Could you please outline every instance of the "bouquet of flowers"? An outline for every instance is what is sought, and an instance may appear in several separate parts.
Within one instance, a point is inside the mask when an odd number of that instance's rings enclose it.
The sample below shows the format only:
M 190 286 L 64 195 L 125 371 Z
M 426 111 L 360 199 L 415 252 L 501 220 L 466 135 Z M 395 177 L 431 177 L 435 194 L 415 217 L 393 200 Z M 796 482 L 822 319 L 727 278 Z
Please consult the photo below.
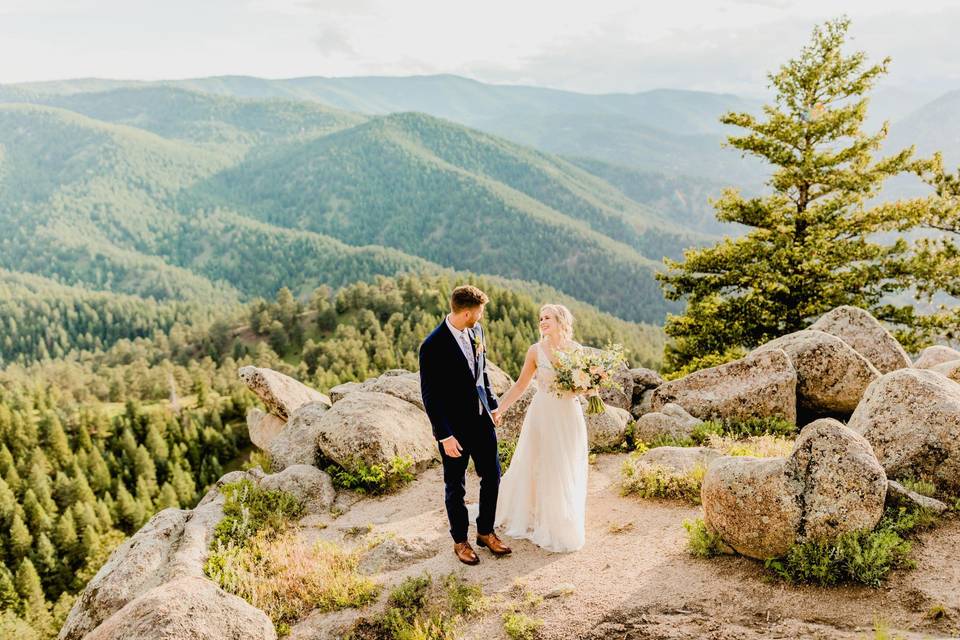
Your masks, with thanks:
M 555 367 L 556 375 L 554 386 L 555 391 L 589 395 L 587 414 L 604 414 L 605 407 L 599 395 L 600 389 L 616 387 L 617 383 L 613 378 L 614 370 L 626 361 L 622 345 L 610 345 L 606 350 L 590 350 L 581 348 L 573 351 L 558 351 Z

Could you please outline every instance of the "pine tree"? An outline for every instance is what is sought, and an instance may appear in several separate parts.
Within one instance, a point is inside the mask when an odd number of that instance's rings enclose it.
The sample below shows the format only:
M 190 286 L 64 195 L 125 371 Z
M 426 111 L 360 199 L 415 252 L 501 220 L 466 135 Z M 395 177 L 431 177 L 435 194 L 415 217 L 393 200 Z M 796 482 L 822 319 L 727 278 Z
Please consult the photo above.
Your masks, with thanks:
M 870 309 L 883 319 L 904 320 L 880 301 L 905 287 L 893 277 L 908 249 L 904 240 L 884 241 L 875 236 L 894 220 L 902 219 L 904 211 L 896 207 L 868 208 L 866 203 L 877 194 L 885 179 L 913 168 L 911 148 L 874 162 L 873 155 L 887 134 L 886 124 L 876 135 L 863 132 L 868 92 L 888 67 L 889 59 L 868 67 L 864 52 L 845 55 L 842 51 L 850 20 L 842 18 L 817 27 L 808 46 L 768 78 L 776 90 L 775 105 L 764 106 L 762 119 L 746 113 L 727 113 L 721 120 L 746 131 L 727 140 L 732 147 L 765 160 L 775 169 L 769 183 L 771 194 L 747 199 L 733 189 L 727 189 L 715 204 L 718 220 L 746 225 L 749 233 L 708 248 L 687 250 L 682 261 L 666 260 L 669 271 L 658 276 L 669 300 L 686 299 L 685 313 L 668 317 L 666 332 L 673 340 L 666 351 L 667 368 L 674 369 L 700 357 L 720 355 L 734 348 L 751 348 L 780 335 L 802 329 L 831 308 L 846 304 Z
M 29 558 L 25 558 L 20 564 L 14 579 L 15 586 L 21 601 L 21 610 L 26 620 L 37 630 L 44 634 L 48 633 L 52 626 L 52 618 L 44 594 L 39 576 L 33 564 Z

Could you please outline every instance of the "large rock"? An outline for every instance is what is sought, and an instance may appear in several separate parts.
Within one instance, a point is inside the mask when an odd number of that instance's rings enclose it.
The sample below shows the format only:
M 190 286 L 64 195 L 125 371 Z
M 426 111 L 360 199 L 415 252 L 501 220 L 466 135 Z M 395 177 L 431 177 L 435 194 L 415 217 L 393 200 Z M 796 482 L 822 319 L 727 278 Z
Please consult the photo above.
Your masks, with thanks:
M 642 392 L 631 408 L 631 414 L 636 418 L 638 418 L 653 411 L 653 401 L 654 393 L 656 388 L 650 388 Z
M 919 369 L 929 369 L 937 365 L 951 361 L 960 359 L 960 352 L 949 347 L 941 345 L 933 345 L 922 350 L 913 367 Z
M 668 403 L 658 411 L 643 414 L 636 421 L 634 429 L 634 440 L 640 442 L 653 442 L 662 438 L 669 438 L 680 441 L 690 438 L 696 425 L 701 424 L 701 420 L 692 416 L 678 404 Z
M 246 418 L 248 429 L 249 437 L 252 443 L 262 450 L 267 450 L 270 443 L 285 426 L 286 422 L 277 416 L 265 412 L 256 407 L 252 407 L 247 410 Z
M 709 465 L 702 484 L 701 495 L 706 526 L 720 535 L 724 542 L 742 555 L 763 559 L 782 556 L 796 540 L 802 520 L 803 512 L 797 498 L 804 488 L 785 472 L 786 460 L 782 458 L 724 457 L 715 460 Z
M 519 436 L 524 418 L 531 402 L 537 393 L 537 388 L 536 381 L 531 381 L 527 389 L 503 415 L 501 423 L 497 429 L 497 436 L 499 440 L 510 441 L 515 441 Z
M 900 343 L 868 312 L 859 308 L 845 305 L 836 308 L 824 315 L 809 327 L 809 329 L 822 331 L 840 338 L 868 360 L 881 374 L 911 366 L 911 361 Z
M 294 465 L 315 465 L 317 461 L 318 445 L 318 440 L 320 429 L 320 423 L 324 415 L 330 410 L 327 404 L 322 402 L 310 402 L 300 407 L 292 413 L 284 429 L 271 440 L 267 448 L 274 470 L 281 470 Z
M 692 415 L 705 420 L 713 418 L 736 419 L 760 418 L 778 416 L 792 422 L 796 422 L 796 394 L 797 374 L 786 353 L 779 349 L 770 349 L 723 365 L 694 372 L 682 378 L 666 382 L 653 392 L 652 409 L 657 412 L 668 403 L 677 403 Z
M 860 435 L 833 419 L 821 419 L 804 426 L 787 461 L 787 472 L 803 482 L 802 502 L 804 509 L 800 538 L 813 540 L 831 540 L 844 532 L 874 528 L 883 514 L 887 478 L 869 443 Z
M 294 496 L 303 502 L 308 513 L 320 513 L 328 510 L 336 499 L 336 491 L 329 475 L 314 466 L 306 465 L 294 465 L 286 468 L 281 472 L 267 476 L 261 480 L 260 486 L 267 489 L 284 491 Z
M 198 577 L 184 577 L 162 584 L 128 603 L 86 636 L 86 640 L 177 640 L 181 639 L 200 640 L 275 640 L 277 636 L 273 624 L 265 614 L 239 597 L 229 594 L 207 579 Z
M 849 427 L 861 434 L 868 440 L 887 475 L 894 478 L 907 477 L 928 478 L 943 490 L 960 493 L 960 385 L 933 371 L 914 369 L 902 369 L 885 375 L 871 385 L 848 423 Z
M 384 374 L 378 377 L 369 379 L 361 383 L 351 382 L 336 386 L 329 391 L 333 402 L 337 403 L 350 393 L 359 391 L 366 392 L 387 394 L 413 404 L 423 412 L 424 407 L 420 389 L 419 374 L 400 370 L 395 370 Z
M 960 382 L 960 359 L 956 360 L 952 360 L 929 367 L 929 370 L 934 371 L 943 375 L 955 382 Z
M 290 377 L 267 368 L 260 368 L 252 366 L 244 366 L 239 371 L 239 377 L 261 400 L 270 412 L 284 420 L 288 419 L 293 412 L 306 403 L 315 402 L 320 402 L 330 406 L 330 399 L 322 393 L 305 385 Z
M 587 430 L 588 446 L 591 450 L 606 451 L 619 448 L 626 438 L 627 425 L 632 418 L 628 411 L 615 406 L 607 406 L 603 414 L 585 415 L 585 419 Z M 585 412 L 587 404 L 587 400 L 581 399 L 581 404 Z
M 707 527 L 720 534 L 724 542 L 741 554 L 762 559 L 782 556 L 795 542 L 832 540 L 842 533 L 875 527 L 882 515 L 886 491 L 886 477 L 867 441 L 839 422 L 829 418 L 815 421 L 803 429 L 790 456 L 781 458 L 721 457 L 710 464 L 704 478 L 701 493 Z
M 514 382 L 511 376 L 494 364 L 488 361 L 487 364 L 487 371 L 488 377 L 492 391 L 499 397 L 503 396 L 513 386 Z
M 396 536 L 388 536 L 376 543 L 363 554 L 358 566 L 360 572 L 370 575 L 396 570 L 426 559 L 436 556 L 439 551 L 437 546 L 420 537 L 408 539 Z
M 388 465 L 397 456 L 411 458 L 418 469 L 439 458 L 439 452 L 430 423 L 425 413 L 410 403 L 385 393 L 355 391 L 346 395 L 321 416 L 316 426 L 316 442 L 325 457 L 349 469 L 358 459 L 369 465 Z
M 898 482 L 892 480 L 888 480 L 887 487 L 887 494 L 886 503 L 896 507 L 919 508 L 925 509 L 936 514 L 941 514 L 948 510 L 949 506 L 941 501 L 931 497 L 925 496 L 908 489 Z
M 639 460 L 645 463 L 665 468 L 678 475 L 688 474 L 698 467 L 707 468 L 713 460 L 721 456 L 718 451 L 705 447 L 685 447 L 663 446 L 648 450 L 640 456 Z
M 871 363 L 840 338 L 821 331 L 811 330 L 802 330 L 776 339 L 758 348 L 755 353 L 781 348 L 788 355 L 797 375 L 797 398 L 801 409 L 814 414 L 851 414 L 869 384 L 881 375 Z

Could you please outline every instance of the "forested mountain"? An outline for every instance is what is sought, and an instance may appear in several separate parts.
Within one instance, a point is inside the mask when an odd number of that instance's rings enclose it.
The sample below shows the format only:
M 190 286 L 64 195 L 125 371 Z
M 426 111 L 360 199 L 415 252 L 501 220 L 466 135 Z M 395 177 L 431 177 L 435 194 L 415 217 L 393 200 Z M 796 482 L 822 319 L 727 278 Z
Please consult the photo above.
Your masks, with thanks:
M 90 94 L 46 95 L 43 100 L 64 106 L 12 103 L 0 106 L 0 229 L 4 229 L 0 267 L 60 279 L 65 283 L 163 299 L 239 301 L 252 295 L 270 296 L 282 285 L 302 293 L 322 281 L 334 286 L 374 275 L 448 267 L 544 283 L 630 319 L 660 322 L 668 309 L 652 276 L 663 256 L 678 256 L 684 248 L 709 238 L 670 220 L 672 214 L 639 203 L 601 179 L 564 160 L 426 115 L 406 114 L 369 118 L 282 100 L 251 101 L 154 86 Z

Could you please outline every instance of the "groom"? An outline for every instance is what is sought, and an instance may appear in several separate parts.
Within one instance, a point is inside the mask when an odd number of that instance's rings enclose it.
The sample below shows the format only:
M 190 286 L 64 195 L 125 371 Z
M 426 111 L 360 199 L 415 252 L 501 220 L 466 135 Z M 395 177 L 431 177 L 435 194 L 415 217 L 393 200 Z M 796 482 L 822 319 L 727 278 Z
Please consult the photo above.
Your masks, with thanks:
M 445 489 L 445 504 L 456 556 L 464 564 L 477 565 L 480 560 L 467 539 L 468 515 L 464 502 L 466 469 L 471 456 L 480 481 L 479 515 L 477 519 L 477 545 L 486 547 L 497 556 L 509 554 L 511 550 L 493 532 L 500 476 L 500 469 L 495 427 L 500 421 L 497 398 L 491 389 L 486 370 L 483 333 L 479 323 L 489 298 L 475 286 L 465 285 L 453 290 L 450 302 L 451 311 L 421 345 L 419 355 L 421 388 L 424 406 L 439 445 L 443 465 Z

